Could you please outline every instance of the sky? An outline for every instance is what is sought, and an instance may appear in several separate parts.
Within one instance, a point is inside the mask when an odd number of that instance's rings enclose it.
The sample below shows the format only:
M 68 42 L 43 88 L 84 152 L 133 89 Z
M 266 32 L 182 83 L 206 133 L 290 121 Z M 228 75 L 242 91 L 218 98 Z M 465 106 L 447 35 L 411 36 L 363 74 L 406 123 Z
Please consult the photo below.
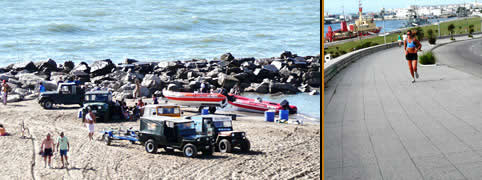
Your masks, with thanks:
M 382 8 L 388 9 L 393 8 L 406 8 L 412 5 L 434 5 L 455 4 L 472 3 L 476 0 L 361 0 L 362 5 L 363 9 L 363 12 L 378 12 Z M 345 13 L 354 13 L 358 12 L 358 0 L 324 0 L 324 13 L 335 14 L 342 13 L 342 9 L 344 9 Z M 481 4 L 482 0 L 478 0 Z

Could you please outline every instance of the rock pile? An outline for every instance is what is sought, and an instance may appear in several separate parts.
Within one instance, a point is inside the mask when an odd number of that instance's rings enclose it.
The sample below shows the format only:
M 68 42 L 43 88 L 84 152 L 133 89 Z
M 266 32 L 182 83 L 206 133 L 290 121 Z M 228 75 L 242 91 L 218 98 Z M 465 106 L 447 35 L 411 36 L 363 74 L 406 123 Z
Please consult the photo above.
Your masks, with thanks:
M 265 58 L 236 58 L 230 53 L 222 54 L 219 60 L 194 59 L 185 61 L 151 62 L 140 62 L 134 59 L 126 59 L 124 63 L 115 64 L 109 59 L 95 61 L 90 65 L 84 62 L 77 64 L 71 61 L 66 61 L 60 65 L 51 59 L 35 63 L 31 61 L 12 64 L 0 69 L 0 79 L 7 80 L 12 90 L 9 95 L 9 101 L 16 101 L 35 98 L 39 82 L 43 82 L 47 90 L 56 90 L 59 79 L 64 81 L 78 79 L 85 83 L 87 90 L 91 88 L 103 88 L 111 90 L 116 98 L 132 98 L 136 80 L 142 84 L 141 95 L 148 97 L 154 94 L 160 94 L 161 90 L 165 88 L 176 91 L 191 92 L 200 88 L 201 82 L 205 82 L 208 88 L 225 88 L 229 90 L 238 84 L 241 91 L 263 93 L 279 93 L 292 94 L 302 92 L 311 92 L 316 88 L 320 87 L 321 77 L 320 55 L 302 57 L 285 50 L 279 57 Z

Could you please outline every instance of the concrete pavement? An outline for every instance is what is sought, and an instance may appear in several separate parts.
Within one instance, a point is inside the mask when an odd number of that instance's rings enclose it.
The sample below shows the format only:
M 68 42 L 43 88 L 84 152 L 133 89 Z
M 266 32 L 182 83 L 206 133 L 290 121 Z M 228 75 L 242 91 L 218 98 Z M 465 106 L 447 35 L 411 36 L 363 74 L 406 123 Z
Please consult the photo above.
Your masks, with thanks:
M 392 48 L 365 57 L 348 66 L 327 83 L 325 90 L 325 118 L 324 122 L 325 172 L 326 179 L 434 179 L 482 179 L 482 79 L 473 75 L 444 65 L 438 66 L 418 66 L 420 78 L 412 85 L 407 63 L 404 57 L 403 48 Z M 450 40 L 439 40 L 439 44 Z M 425 51 L 429 46 L 423 43 Z M 467 39 L 463 37 L 458 39 Z

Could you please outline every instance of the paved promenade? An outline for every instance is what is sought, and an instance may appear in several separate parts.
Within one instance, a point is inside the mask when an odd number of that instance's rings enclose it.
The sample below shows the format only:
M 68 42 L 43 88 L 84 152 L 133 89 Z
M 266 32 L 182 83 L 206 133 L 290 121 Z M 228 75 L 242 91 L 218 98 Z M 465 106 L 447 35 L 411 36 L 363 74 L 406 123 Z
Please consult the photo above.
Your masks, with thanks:
M 383 179 L 387 180 L 398 179 L 414 180 L 419 179 L 482 179 L 482 79 L 475 75 L 445 65 L 433 66 L 418 66 L 420 77 L 416 83 L 411 83 L 411 78 L 402 48 L 393 48 L 364 57 L 350 65 L 329 81 L 325 90 L 325 118 L 324 122 L 325 172 L 325 179 L 362 179 L 370 180 Z M 430 47 L 427 43 L 422 43 L 425 51 Z M 439 40 L 438 43 L 447 42 L 450 40 Z M 467 39 L 465 36 L 457 39 Z

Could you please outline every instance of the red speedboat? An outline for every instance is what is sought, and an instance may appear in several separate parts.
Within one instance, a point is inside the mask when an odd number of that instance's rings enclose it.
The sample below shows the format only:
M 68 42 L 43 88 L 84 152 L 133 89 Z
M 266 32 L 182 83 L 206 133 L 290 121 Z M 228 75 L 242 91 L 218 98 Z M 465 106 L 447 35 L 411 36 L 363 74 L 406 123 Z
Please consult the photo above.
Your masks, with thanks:
M 283 106 L 288 106 L 289 108 L 290 114 L 294 114 L 297 113 L 297 107 L 293 105 L 289 105 L 286 101 L 281 104 L 268 101 L 264 101 L 260 99 L 254 99 L 248 98 L 241 96 L 229 94 L 228 97 L 228 103 L 235 107 L 239 110 L 254 112 L 260 112 L 262 113 L 269 110 L 275 110 L 276 112 L 277 113 L 285 107 Z
M 170 101 L 177 104 L 187 106 L 198 107 L 200 112 L 204 107 L 209 107 L 209 109 L 210 113 L 214 113 L 216 111 L 216 107 L 220 107 L 222 108 L 226 106 L 227 104 L 226 96 L 223 95 L 219 93 L 208 93 L 186 92 L 177 92 L 165 90 L 162 91 L 163 95 Z

